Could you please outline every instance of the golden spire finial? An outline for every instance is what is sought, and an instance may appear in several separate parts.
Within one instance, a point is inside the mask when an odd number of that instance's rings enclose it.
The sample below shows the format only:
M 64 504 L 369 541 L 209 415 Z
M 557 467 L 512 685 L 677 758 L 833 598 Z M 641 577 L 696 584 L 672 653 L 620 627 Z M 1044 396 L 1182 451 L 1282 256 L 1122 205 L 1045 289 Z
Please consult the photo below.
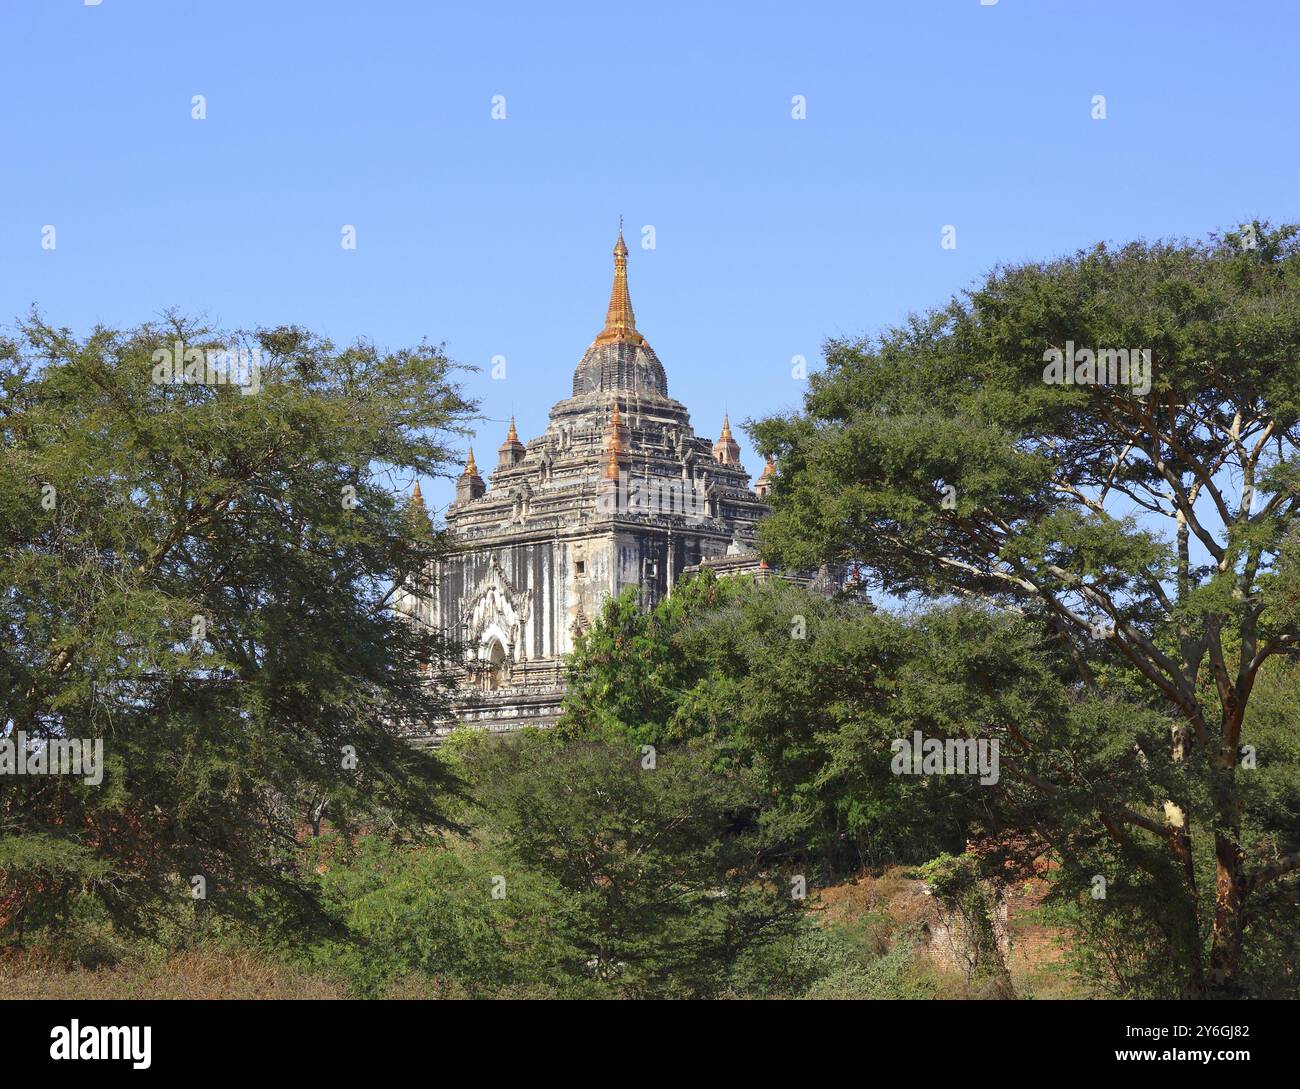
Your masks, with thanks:
M 424 502 L 422 496 L 420 485 L 418 480 L 416 480 L 413 489 L 411 497 L 411 505 L 421 510 L 425 509 Z
M 729 424 L 729 414 L 724 411 L 724 422 L 721 437 L 722 440 L 730 440 L 733 438 Z
M 619 450 L 611 448 L 609 452 L 604 474 L 605 480 L 618 480 L 621 472 L 621 468 L 619 458 Z
M 511 415 L 507 438 L 507 442 L 519 442 L 518 438 L 514 416 Z
M 628 448 L 624 440 L 624 426 L 621 419 L 620 405 L 615 400 L 613 413 L 610 418 L 607 430 L 606 447 L 607 458 L 604 473 L 605 480 L 617 480 L 623 463 L 628 459 Z
M 622 232 L 622 218 L 620 217 L 619 233 L 613 252 L 615 259 L 614 279 L 604 327 L 596 339 L 597 344 L 613 341 L 630 341 L 636 343 L 644 343 L 644 339 L 636 329 L 634 313 L 630 299 L 627 280 L 627 249 Z
M 608 426 L 608 448 L 612 455 L 620 455 L 626 453 L 626 448 L 623 438 L 623 427 L 619 405 L 616 400 L 614 410 Z
M 477 475 L 477 469 L 472 446 L 470 446 L 468 452 L 468 457 L 465 472 L 468 475 Z

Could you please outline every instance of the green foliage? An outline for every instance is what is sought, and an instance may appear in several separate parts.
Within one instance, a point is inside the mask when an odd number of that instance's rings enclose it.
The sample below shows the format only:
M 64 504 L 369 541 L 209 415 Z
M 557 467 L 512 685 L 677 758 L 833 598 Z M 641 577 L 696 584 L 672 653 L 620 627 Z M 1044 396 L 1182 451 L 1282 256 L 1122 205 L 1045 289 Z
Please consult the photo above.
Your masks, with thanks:
M 639 749 L 608 742 L 564 742 L 553 734 L 527 731 L 507 741 L 480 736 L 457 742 L 452 760 L 478 800 L 471 810 L 472 833 L 440 844 L 399 845 L 377 837 L 363 837 L 354 849 L 330 836 L 320 841 L 312 867 L 318 870 L 323 903 L 342 923 L 336 934 L 283 947 L 311 968 L 344 978 L 358 995 L 381 996 L 398 989 L 482 997 L 543 993 L 572 998 L 708 996 L 735 990 L 737 964 L 744 964 L 744 985 L 789 994 L 805 985 L 805 975 L 766 953 L 798 941 L 807 929 L 801 900 L 792 897 L 789 875 L 761 862 L 762 847 L 742 816 L 756 804 L 745 775 L 717 776 L 707 761 L 687 748 L 645 768 Z
M 783 854 L 825 865 L 829 874 L 900 861 L 920 863 L 945 850 L 959 849 L 997 813 L 1024 820 L 1043 816 L 1036 791 L 1026 788 L 1024 775 L 1073 780 L 1073 789 L 1060 791 L 1049 830 L 1064 834 L 1090 819 L 1099 790 L 1113 804 L 1158 804 L 1159 797 L 1133 747 L 1139 743 L 1172 775 L 1159 743 L 1167 728 L 1161 717 L 1127 701 L 1124 690 L 1089 697 L 1074 684 L 1074 668 L 1033 624 L 989 609 L 957 605 L 907 617 L 873 612 L 780 582 L 714 581 L 706 574 L 673 604 L 642 616 L 622 601 L 607 607 L 573 658 L 576 683 L 560 732 L 580 738 L 593 722 L 605 734 L 622 726 L 628 739 L 670 746 L 691 738 L 706 741 L 723 767 L 749 768 L 764 788 L 759 823 Z M 990 787 L 969 776 L 911 776 L 892 773 L 892 743 L 919 730 L 926 737 L 981 737 L 999 741 L 1005 762 L 1002 781 Z M 658 725 L 639 715 L 627 723 L 622 679 L 640 675 L 672 676 L 671 683 L 656 686 Z M 790 635 L 794 618 L 800 616 L 803 639 Z M 637 634 L 653 628 L 655 639 Z
M 915 937 L 904 935 L 880 956 L 865 961 L 846 959 L 811 986 L 804 996 L 809 999 L 846 1001 L 869 1000 L 923 1000 L 959 996 L 952 993 L 952 985 L 922 962 Z
M 579 635 L 568 668 L 568 681 L 561 730 L 566 736 L 609 736 L 638 744 L 664 745 L 675 734 L 674 723 L 680 692 L 691 683 L 698 669 L 682 639 L 690 621 L 699 614 L 734 601 L 739 589 L 734 581 L 719 581 L 708 571 L 682 582 L 650 611 L 643 611 L 634 589 L 604 603 L 598 622 Z
M 721 768 L 746 767 L 764 787 L 757 823 L 782 857 L 802 859 L 828 875 L 867 863 L 921 862 L 996 827 L 1009 834 L 985 841 L 981 877 L 1002 880 L 1033 872 L 1033 860 L 1044 853 L 1053 859 L 1053 918 L 1078 934 L 1073 968 L 1102 993 L 1152 997 L 1180 995 L 1205 952 L 1214 905 L 1215 859 L 1205 823 L 1192 825 L 1194 887 L 1162 841 L 1123 833 L 1122 813 L 1160 814 L 1167 797 L 1182 797 L 1204 812 L 1203 754 L 1178 761 L 1169 746 L 1168 717 L 1141 701 L 1143 691 L 1100 645 L 1089 645 L 1082 665 L 1069 644 L 1032 621 L 989 609 L 954 605 L 904 617 L 865 612 L 782 583 L 716 582 L 706 575 L 667 609 L 641 614 L 624 601 L 610 604 L 573 660 L 577 684 L 560 732 L 578 738 L 595 722 L 600 733 L 670 748 L 690 739 L 706 742 Z M 1279 857 L 1297 823 L 1296 683 L 1269 663 L 1260 680 L 1244 736 L 1259 747 L 1259 767 L 1243 779 L 1248 845 L 1257 856 Z M 915 730 L 929 737 L 981 735 L 1001 743 L 1001 779 L 990 789 L 963 777 L 900 777 L 890 773 L 890 741 Z M 1291 986 L 1287 954 L 1296 929 L 1285 913 L 1293 900 L 1284 885 L 1250 927 L 1253 943 L 1278 955 L 1253 954 L 1246 976 L 1251 993 L 1274 993 Z M 621 715 L 644 705 L 627 697 L 646 675 L 672 679 L 656 687 L 655 720 L 642 713 L 624 725 Z M 791 639 L 791 617 L 805 617 L 805 639 Z M 1098 874 L 1109 883 L 1105 900 L 1091 895 Z M 1122 835 L 1118 843 L 1098 820 L 1100 814 Z M 1094 683 L 1080 681 L 1086 666 Z
M 1300 228 L 1255 223 L 1252 247 L 1235 233 L 1203 243 L 1161 242 L 1097 247 L 1059 260 L 999 268 L 965 297 L 874 338 L 828 343 L 826 369 L 812 378 L 802 412 L 760 421 L 751 428 L 761 450 L 778 458 L 773 515 L 760 530 L 768 558 L 795 567 L 853 560 L 864 564 L 892 594 L 960 595 L 1015 609 L 1054 641 L 1069 711 L 1034 722 L 1014 760 L 1023 772 L 1008 827 L 1027 833 L 1030 854 L 1045 840 L 1065 858 L 1068 885 L 1102 862 L 1143 900 L 1143 931 L 1160 933 L 1189 994 L 1241 995 L 1247 985 L 1253 898 L 1289 900 L 1300 866 L 1300 824 L 1280 825 L 1239 763 L 1239 747 L 1252 742 L 1249 703 L 1262 666 L 1300 651 L 1295 551 L 1300 517 Z M 1151 352 L 1150 389 L 1133 374 L 1071 384 L 1052 383 L 1043 364 L 1070 344 L 1091 351 Z M 1084 774 L 1073 761 L 1082 751 L 1091 767 Z M 1276 773 L 1294 782 L 1295 764 Z
M 442 692 L 423 683 L 421 664 L 445 660 L 450 648 L 385 608 L 392 580 L 442 554 L 447 543 L 409 517 L 391 491 L 392 472 L 435 473 L 446 463 L 446 439 L 471 410 L 452 382 L 453 365 L 431 346 L 385 353 L 364 342 L 342 349 L 296 328 L 225 335 L 177 317 L 126 332 L 97 327 L 84 341 L 33 316 L 0 349 L 0 722 L 11 734 L 102 740 L 107 767 L 100 786 L 71 777 L 2 777 L 0 794 L 0 926 L 11 932 L 57 917 L 69 899 L 86 892 L 102 902 L 120 927 L 149 929 L 197 874 L 207 879 L 206 911 L 259 919 L 320 918 L 294 864 L 295 838 L 322 812 L 345 832 L 371 820 L 419 834 L 446 821 L 439 801 L 456 786 L 437 759 L 408 745 L 393 724 L 427 720 L 446 706 Z M 260 391 L 247 396 L 229 384 L 154 384 L 154 353 L 181 341 L 190 349 L 237 347 L 261 351 Z M 355 769 L 345 762 L 345 745 L 358 755 Z
M 725 988 L 732 962 L 747 948 L 789 935 L 798 925 L 804 902 L 793 895 L 792 874 L 766 856 L 764 840 L 753 819 L 760 799 L 753 777 L 741 769 L 718 774 L 708 751 L 685 745 L 664 753 L 646 754 L 635 746 L 600 740 L 569 741 L 554 734 L 527 732 L 516 742 L 483 749 L 471 775 L 485 807 L 485 829 L 514 865 L 504 872 L 508 889 L 513 872 L 535 872 L 558 892 L 547 919 L 551 932 L 574 952 L 567 969 L 570 976 L 590 975 L 632 995 L 706 995 Z
M 901 857 L 921 861 L 946 844 L 960 843 L 971 784 L 954 777 L 941 783 L 896 776 L 889 769 L 890 743 L 905 728 L 926 726 L 964 733 L 970 723 L 958 720 L 946 691 L 934 690 L 923 696 L 907 683 L 930 669 L 917 666 L 917 655 L 938 648 L 922 628 L 849 602 L 831 600 L 784 581 L 717 580 L 707 572 L 687 582 L 648 613 L 640 613 L 629 596 L 610 603 L 576 648 L 571 667 L 572 684 L 559 730 L 565 737 L 614 736 L 632 742 L 670 748 L 691 740 L 707 743 L 721 769 L 744 769 L 760 785 L 763 802 L 757 820 L 778 854 L 835 872 Z M 900 714 L 900 700 L 913 697 L 912 718 Z
M 505 898 L 493 899 L 493 880 L 502 868 L 491 853 L 476 849 L 471 842 L 403 847 L 375 837 L 363 837 L 355 855 L 325 862 L 321 881 L 324 900 L 341 918 L 347 929 L 337 937 L 321 939 L 311 947 L 306 963 L 346 978 L 357 995 L 380 996 L 396 982 L 414 973 L 458 985 L 466 995 L 490 995 L 511 986 L 538 984 L 552 980 L 575 957 L 554 935 L 547 919 L 557 892 L 531 873 L 511 874 Z M 332 844 L 322 843 L 321 859 L 330 858 Z M 569 989 L 571 996 L 584 989 L 580 978 Z

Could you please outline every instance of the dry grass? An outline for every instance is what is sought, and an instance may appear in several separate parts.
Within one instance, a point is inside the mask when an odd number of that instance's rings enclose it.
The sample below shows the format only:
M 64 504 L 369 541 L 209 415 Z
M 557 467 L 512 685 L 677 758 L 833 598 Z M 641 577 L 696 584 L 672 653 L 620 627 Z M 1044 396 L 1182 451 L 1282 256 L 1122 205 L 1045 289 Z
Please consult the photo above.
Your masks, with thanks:
M 191 999 L 340 1000 L 352 997 L 345 984 L 320 973 L 305 972 L 248 951 L 205 948 L 153 960 L 130 956 L 111 966 L 86 968 L 44 950 L 0 951 L 0 999 L 27 1000 Z M 454 1000 L 476 997 L 454 982 L 413 974 L 392 983 L 381 997 L 396 1000 Z M 505 988 L 496 997 L 508 999 L 544 999 L 561 997 L 554 989 L 546 987 Z
M 26 1000 L 53 999 L 177 999 L 347 999 L 346 987 L 321 975 L 306 973 L 243 951 L 226 953 L 210 949 L 182 952 L 156 962 L 129 958 L 113 966 L 91 969 L 69 964 L 40 951 L 9 952 L 0 957 L 0 998 Z
M 868 915 L 886 915 L 898 926 L 905 926 L 923 919 L 930 907 L 929 898 L 925 895 L 923 882 L 906 877 L 907 867 L 892 867 L 877 875 L 866 871 L 848 882 L 819 890 L 818 899 L 825 909 L 824 919 L 832 923 L 853 921 Z

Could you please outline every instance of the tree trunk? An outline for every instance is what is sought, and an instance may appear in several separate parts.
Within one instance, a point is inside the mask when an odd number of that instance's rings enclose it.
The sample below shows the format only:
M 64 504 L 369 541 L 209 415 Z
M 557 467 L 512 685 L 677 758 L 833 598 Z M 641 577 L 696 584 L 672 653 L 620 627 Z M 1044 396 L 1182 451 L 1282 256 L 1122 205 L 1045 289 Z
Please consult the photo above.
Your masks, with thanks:
M 1238 749 L 1243 715 L 1237 707 L 1230 705 L 1226 710 L 1222 734 L 1223 742 L 1211 769 L 1211 795 L 1215 810 L 1215 844 L 1216 866 L 1215 905 L 1210 961 L 1210 992 L 1216 997 L 1240 997 L 1241 983 L 1239 976 L 1243 941 L 1243 910 L 1247 887 L 1241 843 L 1242 804 L 1235 779 Z
M 1216 830 L 1215 842 L 1216 856 L 1216 896 L 1210 964 L 1211 991 L 1217 997 L 1240 997 L 1239 970 L 1243 943 L 1242 916 L 1245 883 L 1242 868 L 1242 854 L 1239 844 L 1239 829 L 1231 829 L 1229 834 Z
M 1203 960 L 1203 946 L 1201 932 L 1199 899 L 1191 839 L 1191 832 L 1186 809 L 1170 798 L 1164 805 L 1166 823 L 1169 829 L 1169 846 L 1174 856 L 1182 866 L 1185 882 L 1186 909 L 1179 913 L 1174 924 L 1174 939 L 1180 948 L 1188 966 L 1188 975 L 1182 990 L 1182 998 L 1196 1001 L 1206 997 L 1206 985 Z M 1171 757 L 1174 763 L 1179 764 L 1185 762 L 1191 729 L 1185 722 L 1173 725 Z

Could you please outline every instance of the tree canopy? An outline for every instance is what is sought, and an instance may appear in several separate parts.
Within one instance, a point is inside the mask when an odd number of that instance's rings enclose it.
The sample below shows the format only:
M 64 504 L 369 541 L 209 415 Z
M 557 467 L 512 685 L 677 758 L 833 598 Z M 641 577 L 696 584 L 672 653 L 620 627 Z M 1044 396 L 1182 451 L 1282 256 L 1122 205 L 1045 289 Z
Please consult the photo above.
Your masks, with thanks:
M 288 860 L 298 832 L 326 817 L 344 831 L 362 822 L 418 835 L 445 822 L 441 798 L 456 785 L 437 758 L 406 743 L 400 726 L 445 712 L 446 696 L 425 670 L 450 652 L 434 634 L 403 622 L 387 608 L 394 581 L 443 552 L 447 542 L 409 514 L 395 486 L 413 474 L 443 471 L 449 439 L 473 409 L 455 386 L 453 364 L 434 346 L 385 351 L 365 342 L 342 348 L 297 327 L 227 334 L 178 316 L 134 329 L 97 328 L 83 340 L 32 315 L 0 350 L 0 728 L 36 749 L 70 738 L 102 741 L 105 770 L 99 785 L 68 776 L 0 777 L 0 923 L 15 931 L 67 912 L 70 897 L 90 894 L 123 926 L 149 927 L 161 903 L 192 896 L 205 910 L 270 918 L 276 905 L 299 912 L 312 907 Z M 239 352 L 259 366 L 255 383 L 214 382 L 205 353 Z M 189 381 L 160 380 L 159 361 L 176 352 L 199 363 Z
M 1120 850 L 1141 853 L 1148 843 L 1182 868 L 1188 932 L 1200 932 L 1193 833 L 1209 837 L 1215 855 L 1207 972 L 1189 965 L 1188 993 L 1236 993 L 1251 899 L 1300 870 L 1300 827 L 1243 827 L 1246 707 L 1262 667 L 1274 656 L 1294 656 L 1300 643 L 1297 554 L 1300 525 L 1300 228 L 1256 225 L 1206 242 L 1137 242 L 997 270 L 965 296 L 876 337 L 828 343 L 826 370 L 811 379 L 803 411 L 756 422 L 752 433 L 780 465 L 763 537 L 769 558 L 796 565 L 852 559 L 866 564 L 890 592 L 969 596 L 1018 611 L 1053 630 L 1077 663 L 1079 685 L 1091 692 L 1122 684 L 1164 714 L 1173 734 L 1162 756 L 1136 740 L 1136 753 L 1167 795 L 1161 805 L 1126 806 L 1093 797 L 1093 820 Z M 1033 788 L 1048 796 L 1072 786 L 1043 778 Z

